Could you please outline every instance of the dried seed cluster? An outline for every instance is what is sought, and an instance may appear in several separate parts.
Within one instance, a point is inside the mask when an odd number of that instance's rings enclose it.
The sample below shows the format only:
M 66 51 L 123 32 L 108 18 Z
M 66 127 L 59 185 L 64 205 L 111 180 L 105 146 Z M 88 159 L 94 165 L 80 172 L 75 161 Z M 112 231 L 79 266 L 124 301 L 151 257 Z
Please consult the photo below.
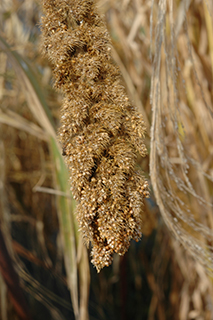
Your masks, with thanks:
M 145 129 L 143 119 L 131 104 L 121 83 L 119 70 L 112 60 L 110 39 L 103 18 L 98 13 L 92 0 L 44 0 L 43 4 L 42 33 L 43 50 L 45 54 L 52 63 L 54 68 L 55 87 L 63 91 L 65 97 L 61 112 L 61 119 L 62 125 L 59 132 L 65 158 L 70 171 L 71 189 L 74 197 L 78 202 L 77 215 L 81 231 L 87 245 L 92 244 L 92 262 L 96 267 L 98 271 L 112 262 L 112 256 L 114 252 L 122 255 L 128 250 L 131 239 L 139 240 L 141 236 L 141 214 L 143 202 L 143 198 L 148 196 L 148 185 L 140 172 L 136 170 L 136 163 L 137 151 L 144 157 L 147 151 L 143 140 Z

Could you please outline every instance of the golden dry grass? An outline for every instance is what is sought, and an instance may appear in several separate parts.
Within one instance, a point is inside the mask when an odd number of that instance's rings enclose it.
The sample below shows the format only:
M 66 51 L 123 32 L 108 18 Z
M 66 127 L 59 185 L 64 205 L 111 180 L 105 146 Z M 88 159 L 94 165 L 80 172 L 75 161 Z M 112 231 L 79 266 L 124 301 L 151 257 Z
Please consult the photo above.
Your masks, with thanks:
M 150 162 L 151 184 L 160 210 L 160 214 L 152 199 L 146 204 L 143 216 L 146 235 L 137 248 L 133 243 L 125 260 L 115 259 L 113 266 L 98 276 L 88 269 L 86 252 L 82 250 L 82 243 L 77 243 L 76 261 L 74 266 L 69 266 L 69 261 L 65 262 L 67 273 L 71 267 L 75 285 L 70 278 L 65 278 L 62 245 L 58 231 L 62 225 L 59 221 L 61 210 L 73 209 L 64 172 L 64 181 L 60 181 L 60 156 L 48 138 L 55 135 L 53 127 L 58 125 L 59 107 L 63 98 L 52 90 L 50 66 L 42 60 L 38 51 L 39 35 L 38 25 L 40 10 L 37 1 L 13 1 L 3 0 L 0 5 L 0 24 L 1 36 L 14 51 L 20 54 L 33 70 L 40 88 L 35 95 L 32 90 L 35 86 L 28 76 L 21 74 L 26 70 L 25 65 L 12 64 L 11 51 L 5 50 L 1 44 L 0 61 L 0 137 L 1 141 L 0 162 L 0 224 L 11 256 L 16 266 L 23 287 L 29 294 L 27 299 L 35 318 L 69 319 L 75 307 L 75 314 L 81 313 L 82 319 L 86 319 L 88 299 L 89 278 L 91 273 L 92 280 L 89 307 L 91 319 L 127 319 L 131 317 L 137 319 L 198 319 L 211 320 L 213 312 L 212 268 L 213 224 L 213 133 L 212 103 L 213 67 L 213 29 L 212 22 L 213 10 L 211 1 L 149 1 L 137 0 L 99 1 L 99 9 L 105 13 L 114 48 L 113 56 L 121 71 L 130 97 L 144 117 L 148 130 L 146 141 L 150 153 L 147 159 L 138 161 L 148 176 Z M 7 290 L 1 277 L 1 296 L 0 319 L 14 319 L 15 312 L 7 296 Z M 43 104 L 39 106 L 41 90 L 54 118 L 49 118 Z M 161 215 L 177 239 L 173 238 L 162 222 Z M 72 290 L 73 305 L 71 305 L 65 286 Z M 74 223 L 75 235 L 74 241 L 78 241 L 77 227 Z M 76 283 L 76 273 L 81 281 L 80 289 Z M 193 260 L 184 247 L 194 255 Z M 121 285 L 123 294 L 118 290 Z M 47 308 L 41 307 L 41 301 Z M 58 285 L 53 284 L 52 278 Z

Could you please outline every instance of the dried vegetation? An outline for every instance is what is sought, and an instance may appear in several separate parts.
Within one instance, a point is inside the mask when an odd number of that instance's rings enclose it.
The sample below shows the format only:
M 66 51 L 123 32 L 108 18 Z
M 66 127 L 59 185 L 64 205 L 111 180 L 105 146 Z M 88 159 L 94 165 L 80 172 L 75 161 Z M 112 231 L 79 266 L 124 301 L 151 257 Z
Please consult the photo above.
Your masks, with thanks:
M 68 319 L 74 314 L 76 319 L 87 319 L 88 306 L 91 319 L 165 319 L 184 320 L 188 319 L 211 320 L 213 316 L 212 259 L 213 210 L 212 206 L 213 182 L 213 120 L 212 116 L 213 54 L 213 10 L 211 1 L 162 1 L 123 0 L 113 1 L 103 0 L 98 3 L 98 8 L 106 17 L 107 25 L 113 44 L 112 54 L 121 71 L 128 95 L 143 116 L 147 129 L 145 140 L 149 155 L 145 158 L 137 157 L 137 165 L 148 175 L 150 161 L 151 180 L 150 185 L 153 189 L 160 212 L 152 195 L 143 207 L 142 222 L 144 238 L 138 243 L 132 242 L 128 253 L 123 257 L 115 256 L 112 267 L 104 268 L 98 276 L 92 267 L 89 273 L 86 251 L 77 232 L 78 228 L 73 211 L 75 205 L 69 192 L 68 176 L 56 140 L 55 128 L 59 125 L 59 108 L 62 104 L 62 97 L 51 88 L 51 67 L 40 56 L 38 51 L 40 10 L 36 1 L 16 1 L 2 0 L 0 6 L 0 106 L 0 229 L 3 234 L 11 260 L 20 279 L 21 287 L 16 291 L 23 290 L 34 319 Z M 0 285 L 0 320 L 13 319 L 20 314 L 6 294 L 12 289 L 6 286 L 6 278 L 12 274 L 1 272 Z M 107 112 L 102 113 L 96 108 L 97 122 L 109 117 Z M 88 302 L 89 280 L 90 274 L 92 278 L 90 288 L 91 294 Z M 116 134 L 116 127 L 112 120 L 112 134 Z M 113 108 L 114 118 L 122 122 Z M 48 113 L 45 99 L 50 109 L 52 117 Z M 71 291 L 71 304 L 67 288 Z M 194 255 L 193 259 L 186 248 Z M 16 292 L 12 292 L 16 300 Z

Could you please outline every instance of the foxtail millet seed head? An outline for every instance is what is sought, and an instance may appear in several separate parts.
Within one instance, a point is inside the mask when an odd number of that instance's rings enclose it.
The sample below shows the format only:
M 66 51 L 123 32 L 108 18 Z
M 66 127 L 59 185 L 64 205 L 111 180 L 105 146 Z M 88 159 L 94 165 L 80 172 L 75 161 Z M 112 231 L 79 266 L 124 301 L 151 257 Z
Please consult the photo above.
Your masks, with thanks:
M 149 195 L 148 184 L 141 173 L 136 168 L 137 151 L 141 156 L 146 156 L 146 148 L 144 144 L 145 125 L 143 119 L 129 101 L 121 81 L 120 73 L 111 56 L 111 43 L 103 17 L 98 13 L 94 1 L 90 0 L 43 0 L 42 34 L 43 52 L 52 63 L 55 82 L 55 87 L 63 92 L 65 96 L 61 110 L 61 126 L 59 130 L 59 137 L 63 148 L 63 152 L 70 174 L 71 188 L 74 198 L 78 201 L 77 212 L 77 219 L 86 245 L 92 244 L 91 260 L 99 272 L 103 267 L 111 264 L 113 252 L 123 255 L 128 250 L 131 238 L 137 241 L 141 238 L 142 226 L 142 215 L 143 199 Z

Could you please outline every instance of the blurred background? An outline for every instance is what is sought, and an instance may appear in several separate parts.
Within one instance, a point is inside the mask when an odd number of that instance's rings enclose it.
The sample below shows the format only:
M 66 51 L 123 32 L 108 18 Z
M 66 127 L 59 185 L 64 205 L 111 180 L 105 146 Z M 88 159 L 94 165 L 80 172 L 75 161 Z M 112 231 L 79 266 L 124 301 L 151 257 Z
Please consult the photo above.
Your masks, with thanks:
M 50 64 L 42 58 L 39 49 L 41 9 L 37 0 L 0 0 L 0 7 L 0 307 L 0 320 L 27 319 L 80 319 L 162 320 L 179 319 L 213 320 L 213 5 L 212 1 L 188 0 L 159 1 L 131 0 L 99 0 L 98 8 L 105 15 L 114 48 L 113 57 L 121 71 L 128 94 L 144 117 L 147 127 L 146 143 L 148 150 L 147 158 L 137 160 L 150 183 L 151 195 L 145 202 L 143 216 L 144 223 L 143 238 L 139 243 L 132 242 L 128 252 L 123 258 L 115 255 L 113 264 L 98 274 L 89 261 L 89 254 L 82 243 L 74 213 L 75 205 L 69 190 L 68 176 L 56 137 L 59 124 L 59 111 L 63 96 L 54 90 Z

